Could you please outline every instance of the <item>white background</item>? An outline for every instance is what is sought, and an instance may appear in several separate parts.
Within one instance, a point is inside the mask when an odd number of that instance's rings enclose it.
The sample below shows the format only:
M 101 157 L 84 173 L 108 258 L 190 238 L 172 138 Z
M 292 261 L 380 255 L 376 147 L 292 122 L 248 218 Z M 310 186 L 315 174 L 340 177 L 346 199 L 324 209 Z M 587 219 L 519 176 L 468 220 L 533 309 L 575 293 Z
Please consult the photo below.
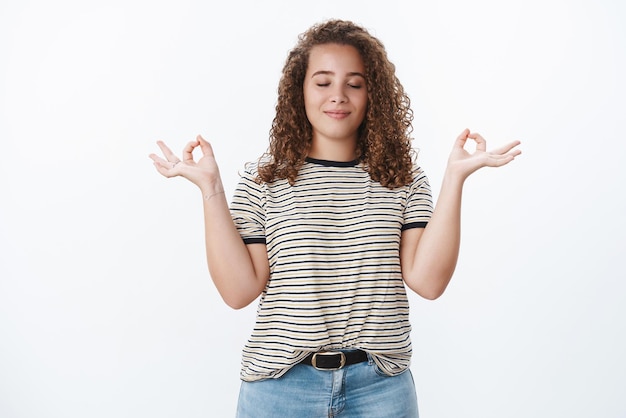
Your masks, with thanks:
M 178 151 L 199 133 L 213 142 L 229 197 L 245 162 L 256 159 L 266 148 L 281 67 L 298 34 L 320 20 L 336 16 L 362 24 L 383 41 L 413 102 L 415 145 L 437 195 L 449 148 L 457 134 L 466 127 L 484 134 L 492 148 L 514 139 L 522 140 L 523 155 L 504 169 L 484 169 L 469 179 L 464 196 L 462 251 L 455 276 L 445 295 L 433 302 L 411 295 L 414 350 L 413 366 L 422 418 L 626 417 L 626 354 L 624 157 L 626 8 L 620 1 L 341 1 L 296 2 L 292 1 L 84 1 L 2 0 L 0 8 L 0 414 L 4 418 L 65 417 L 234 417 L 241 349 L 251 329 L 256 306 L 234 312 L 222 302 L 212 284 L 204 260 L 201 196 L 189 182 L 159 176 L 148 158 L 161 138 Z

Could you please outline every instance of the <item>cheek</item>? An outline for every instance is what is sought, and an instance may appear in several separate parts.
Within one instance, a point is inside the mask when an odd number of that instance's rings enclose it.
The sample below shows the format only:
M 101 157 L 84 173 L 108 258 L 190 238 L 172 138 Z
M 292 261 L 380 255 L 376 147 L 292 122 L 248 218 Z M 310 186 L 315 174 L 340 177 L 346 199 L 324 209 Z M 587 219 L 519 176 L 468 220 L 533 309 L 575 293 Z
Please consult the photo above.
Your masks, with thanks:
M 310 115 L 310 114 L 314 108 L 314 106 L 309 95 L 308 97 L 305 93 L 304 98 L 304 109 L 307 116 L 308 118 Z
M 367 90 L 364 90 L 361 96 L 361 106 L 365 108 L 367 108 Z
M 312 115 L 316 114 L 320 112 L 325 103 L 324 99 L 321 95 L 314 93 L 304 94 L 304 105 L 307 115 Z
M 303 94 L 304 104 L 306 108 L 312 107 L 315 101 L 315 93 L 311 89 L 307 89 L 305 84 L 305 87 L 303 91 Z
M 359 90 L 352 98 L 353 103 L 357 104 L 361 108 L 367 107 L 368 98 L 367 91 L 365 90 Z
M 316 112 L 318 108 L 317 103 L 316 105 L 315 95 L 307 94 L 305 93 L 303 97 L 304 101 L 304 109 L 307 119 L 311 120 L 312 116 L 314 119 Z
M 360 104 L 359 102 L 360 113 L 364 119 L 367 112 L 368 104 L 368 100 L 367 95 L 364 95 L 361 99 Z

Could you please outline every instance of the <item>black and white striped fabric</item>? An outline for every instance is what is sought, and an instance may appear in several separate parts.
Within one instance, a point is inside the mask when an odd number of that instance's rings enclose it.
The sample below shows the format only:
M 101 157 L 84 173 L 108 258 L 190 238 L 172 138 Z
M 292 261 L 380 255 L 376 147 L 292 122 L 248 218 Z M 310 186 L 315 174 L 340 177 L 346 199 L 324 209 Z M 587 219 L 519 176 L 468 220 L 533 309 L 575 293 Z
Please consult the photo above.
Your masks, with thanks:
M 245 244 L 266 243 L 270 267 L 270 279 L 260 298 L 255 327 L 243 351 L 241 378 L 248 381 L 280 376 L 311 352 L 323 349 L 361 349 L 369 352 L 383 372 L 392 375 L 402 372 L 409 366 L 411 351 L 409 307 L 400 267 L 399 250 L 401 231 L 405 229 L 425 227 L 433 211 L 431 192 L 427 177 L 420 168 L 415 167 L 413 184 L 399 188 L 389 189 L 372 180 L 359 162 L 334 162 L 309 158 L 301 169 L 293 187 L 284 179 L 267 184 L 255 182 L 256 163 L 249 164 L 242 175 L 231 203 L 231 214 Z

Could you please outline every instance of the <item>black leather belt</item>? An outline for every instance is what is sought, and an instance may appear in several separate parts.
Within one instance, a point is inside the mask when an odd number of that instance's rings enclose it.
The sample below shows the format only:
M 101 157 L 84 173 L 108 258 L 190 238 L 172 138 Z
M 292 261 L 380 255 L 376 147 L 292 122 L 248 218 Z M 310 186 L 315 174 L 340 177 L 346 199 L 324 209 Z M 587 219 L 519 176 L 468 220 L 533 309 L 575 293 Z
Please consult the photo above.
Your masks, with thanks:
M 361 350 L 357 350 L 353 351 L 326 351 L 311 353 L 300 363 L 310 365 L 319 370 L 338 370 L 346 366 L 366 361 L 368 360 L 367 353 Z

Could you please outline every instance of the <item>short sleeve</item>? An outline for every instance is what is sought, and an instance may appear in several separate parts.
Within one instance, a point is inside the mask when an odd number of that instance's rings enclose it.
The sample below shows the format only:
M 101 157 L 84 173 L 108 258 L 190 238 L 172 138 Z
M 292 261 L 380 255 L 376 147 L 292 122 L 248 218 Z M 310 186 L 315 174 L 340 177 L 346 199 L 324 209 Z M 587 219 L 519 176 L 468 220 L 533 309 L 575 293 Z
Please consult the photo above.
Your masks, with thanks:
M 236 187 L 230 207 L 231 216 L 238 231 L 243 240 L 246 244 L 261 243 L 266 243 L 265 224 L 265 210 L 264 185 L 256 181 L 256 164 L 249 164 L 245 169 Z
M 427 177 L 421 168 L 417 167 L 413 171 L 413 180 L 409 188 L 406 207 L 404 213 L 404 222 L 401 230 L 415 228 L 425 228 L 432 215 L 433 210 L 432 191 Z

